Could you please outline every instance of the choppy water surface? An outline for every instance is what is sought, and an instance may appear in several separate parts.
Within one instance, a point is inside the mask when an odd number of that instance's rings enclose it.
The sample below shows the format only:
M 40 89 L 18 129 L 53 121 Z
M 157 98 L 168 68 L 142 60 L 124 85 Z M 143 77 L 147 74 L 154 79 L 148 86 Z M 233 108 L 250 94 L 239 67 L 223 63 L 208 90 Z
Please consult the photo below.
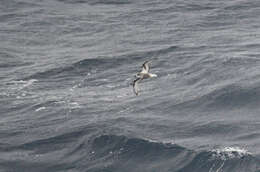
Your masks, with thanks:
M 241 0 L 219 1 L 201 0 L 176 1 L 151 0 L 147 1 L 127 0 L 47 0 L 43 1 L 25 0 L 0 0 L 0 7 L 0 137 L 0 171 L 26 171 L 111 172 L 123 171 L 150 172 L 260 172 L 260 22 L 260 0 L 245 1 Z M 135 96 L 132 90 L 131 83 L 135 74 L 145 60 L 152 60 L 152 72 L 158 74 L 157 78 L 143 81 L 140 85 L 140 96 Z

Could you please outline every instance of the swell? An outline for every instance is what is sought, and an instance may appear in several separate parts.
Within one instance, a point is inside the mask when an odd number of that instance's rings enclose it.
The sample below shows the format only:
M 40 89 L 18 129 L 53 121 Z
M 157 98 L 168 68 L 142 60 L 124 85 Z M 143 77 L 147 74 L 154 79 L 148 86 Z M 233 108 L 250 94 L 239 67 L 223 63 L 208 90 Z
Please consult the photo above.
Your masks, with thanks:
M 63 145 L 67 145 L 69 147 L 73 144 L 81 143 L 79 139 L 84 138 L 85 135 L 89 135 L 91 133 L 95 133 L 97 125 L 93 126 L 90 125 L 86 127 L 81 127 L 69 132 L 65 133 L 57 133 L 56 135 L 47 137 L 43 139 L 39 139 L 35 138 L 36 139 L 23 143 L 18 143 L 6 144 L 0 143 L 0 150 L 4 152 L 23 151 L 33 151 L 33 154 L 46 154 L 61 150 L 62 150 L 66 147 Z M 15 136 L 18 135 L 24 132 L 20 131 L 12 134 Z
M 239 150 L 208 151 L 196 152 L 175 144 L 155 142 L 137 138 L 129 138 L 124 136 L 108 135 L 102 135 L 94 139 L 91 145 L 91 162 L 87 171 L 121 171 L 122 168 L 125 171 L 165 171 L 188 172 L 202 172 L 215 171 L 219 169 L 230 172 L 234 171 L 239 172 L 245 171 L 250 172 L 255 172 L 259 167 L 259 160 L 250 154 L 248 153 L 240 153 Z M 105 167 L 101 165 L 99 160 L 102 160 L 102 162 L 108 166 Z
M 60 78 L 68 76 L 80 76 L 87 73 L 97 69 L 102 70 L 106 70 L 104 69 L 113 67 L 113 63 L 110 63 L 108 59 L 100 58 L 98 59 L 86 59 L 75 63 L 71 65 L 62 67 L 54 68 L 42 72 L 38 72 L 28 77 L 24 78 L 24 80 L 31 79 L 31 78 L 38 79 L 58 78 Z
M 22 2 L 13 1 L 13 0 L 8 1 L 2 0 L 4 1 L 0 1 L 0 8 L 2 11 L 3 12 L 7 12 L 14 11 L 16 12 L 22 9 L 26 9 L 25 8 L 27 9 L 36 7 L 40 6 L 36 3 Z
M 103 5 L 101 4 L 106 5 L 118 5 L 131 4 L 132 2 L 128 0 L 57 0 L 57 1 L 65 3 L 74 4 L 80 4 L 78 3 L 82 4 L 85 3 L 91 5 Z
M 206 94 L 199 97 L 197 97 L 191 100 L 186 101 L 176 105 L 173 105 L 179 108 L 199 108 L 203 107 L 204 110 L 204 108 L 215 109 L 222 109 L 229 110 L 233 109 L 246 107 L 249 108 L 256 108 L 258 105 L 259 100 L 260 102 L 260 87 L 258 87 L 256 83 L 254 86 L 248 87 L 243 87 L 238 85 L 232 84 L 230 84 L 214 90 Z
M 130 69 L 131 65 L 136 64 L 139 66 L 146 60 L 151 60 L 161 55 L 170 53 L 170 52 L 174 51 L 180 47 L 172 46 L 168 46 L 170 47 L 165 47 L 159 48 L 155 50 L 148 50 L 140 52 L 135 52 L 121 55 L 113 57 L 108 56 L 106 57 L 100 57 L 88 59 L 86 59 L 79 61 L 67 66 L 56 68 L 50 69 L 42 72 L 38 72 L 28 77 L 22 79 L 24 80 L 31 79 L 60 78 L 68 76 L 80 76 L 85 75 L 89 73 L 100 73 L 104 72 L 107 73 L 107 71 L 117 69 L 123 69 L 124 72 L 127 72 L 132 69 Z
M 17 52 L 13 52 L 13 50 L 9 49 L 0 49 L 0 57 L 2 60 L 0 64 L 0 68 L 7 68 L 4 70 L 10 70 L 9 68 L 25 66 L 28 66 L 33 64 L 34 63 L 30 62 L 23 61 L 18 58 L 21 58 L 17 55 L 15 55 L 19 53 Z
M 220 170 L 224 172 L 256 172 L 259 168 L 260 160 L 249 152 L 235 148 L 228 148 L 208 151 L 208 150 L 198 152 L 175 144 L 158 142 L 137 138 L 130 138 L 123 135 L 93 135 L 93 129 L 87 127 L 77 131 L 48 138 L 41 140 L 37 140 L 20 145 L 11 147 L 7 145 L 0 144 L 1 148 L 1 153 L 5 154 L 9 153 L 14 156 L 13 152 L 20 152 L 24 159 L 14 158 L 2 160 L 0 164 L 5 170 L 16 169 L 17 172 L 19 168 L 29 171 L 36 169 L 40 171 L 48 170 L 49 171 L 61 171 L 70 169 L 76 171 L 85 171 L 92 172 L 109 171 L 118 172 L 122 170 L 132 172 L 132 171 L 141 172 L 159 171 L 164 172 L 168 171 L 179 172 L 207 172 Z M 52 162 L 53 155 L 57 161 L 59 158 L 59 163 Z M 38 161 L 31 160 L 39 157 Z M 13 164 L 11 168 L 10 164 Z

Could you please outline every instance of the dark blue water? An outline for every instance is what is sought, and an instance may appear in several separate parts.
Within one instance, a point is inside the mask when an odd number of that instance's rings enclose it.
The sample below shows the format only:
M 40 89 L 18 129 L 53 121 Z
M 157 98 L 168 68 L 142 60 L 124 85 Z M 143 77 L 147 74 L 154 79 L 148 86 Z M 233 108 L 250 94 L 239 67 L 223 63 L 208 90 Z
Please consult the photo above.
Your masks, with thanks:
M 217 1 L 207 0 L 198 1 L 194 0 L 181 1 L 153 0 L 46 0 L 42 1 L 28 0 L 0 0 L 0 172 L 123 172 L 260 172 L 260 17 L 260 0 L 221 0 Z M 145 60 L 152 60 L 151 72 L 156 73 L 159 77 L 140 82 L 140 96 L 133 94 L 131 83 Z

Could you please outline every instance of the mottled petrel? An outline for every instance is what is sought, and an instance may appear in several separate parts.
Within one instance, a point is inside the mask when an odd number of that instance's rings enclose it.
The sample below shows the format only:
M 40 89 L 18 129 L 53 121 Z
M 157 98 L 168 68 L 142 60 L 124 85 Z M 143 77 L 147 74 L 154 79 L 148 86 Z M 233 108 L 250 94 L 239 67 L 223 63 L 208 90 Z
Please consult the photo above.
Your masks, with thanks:
M 149 73 L 150 67 L 149 65 L 150 61 L 145 61 L 143 65 L 142 66 L 142 70 L 134 76 L 137 78 L 133 81 L 133 90 L 136 95 L 140 94 L 138 92 L 138 87 L 137 85 L 141 80 L 154 77 L 158 77 L 157 76 L 156 74 Z

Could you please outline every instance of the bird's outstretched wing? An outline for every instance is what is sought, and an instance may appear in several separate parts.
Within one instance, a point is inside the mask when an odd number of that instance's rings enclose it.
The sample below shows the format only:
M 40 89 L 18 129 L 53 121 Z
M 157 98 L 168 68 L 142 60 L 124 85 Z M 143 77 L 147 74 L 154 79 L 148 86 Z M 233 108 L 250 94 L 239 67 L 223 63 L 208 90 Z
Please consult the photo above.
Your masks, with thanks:
M 133 90 L 136 95 L 140 94 L 138 92 L 138 84 L 137 86 L 138 82 L 139 82 L 143 79 L 142 78 L 138 78 L 134 80 L 133 83 Z
M 151 62 L 149 61 L 145 61 L 142 66 L 142 71 L 140 72 L 144 73 L 148 73 L 150 69 L 149 63 Z

